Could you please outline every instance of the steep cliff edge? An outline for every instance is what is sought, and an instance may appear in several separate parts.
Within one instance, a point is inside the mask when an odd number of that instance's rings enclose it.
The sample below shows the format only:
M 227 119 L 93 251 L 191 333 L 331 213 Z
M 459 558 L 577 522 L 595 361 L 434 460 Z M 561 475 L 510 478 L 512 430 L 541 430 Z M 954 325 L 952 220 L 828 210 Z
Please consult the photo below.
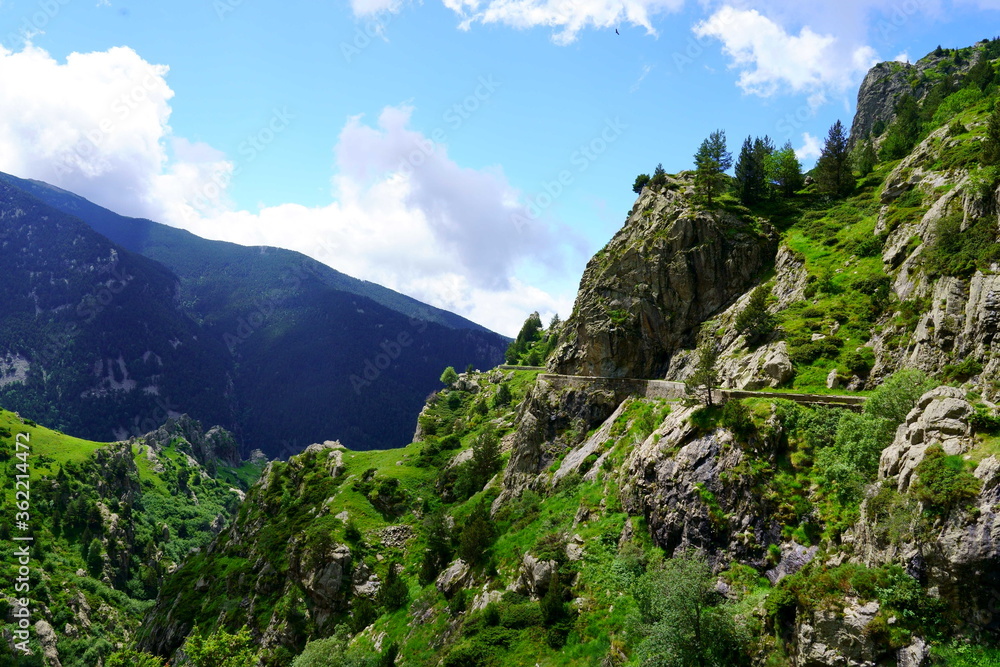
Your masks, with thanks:
M 699 325 L 728 306 L 756 282 L 763 269 L 772 263 L 777 247 L 777 235 L 766 221 L 717 210 L 704 210 L 695 203 L 690 173 L 668 179 L 665 187 L 646 186 L 621 230 L 587 265 L 572 315 L 567 322 L 568 341 L 559 347 L 548 364 L 551 371 L 566 374 L 617 377 L 663 377 L 676 350 L 693 345 Z

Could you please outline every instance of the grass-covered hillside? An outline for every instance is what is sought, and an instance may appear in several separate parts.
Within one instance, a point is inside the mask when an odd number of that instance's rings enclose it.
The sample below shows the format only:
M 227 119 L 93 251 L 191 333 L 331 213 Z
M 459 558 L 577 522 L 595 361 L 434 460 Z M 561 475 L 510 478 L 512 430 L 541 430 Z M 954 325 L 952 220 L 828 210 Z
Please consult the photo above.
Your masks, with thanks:
M 3 600 L 4 632 L 17 629 L 16 598 L 28 597 L 31 623 L 44 622 L 50 631 L 33 624 L 31 646 L 34 656 L 24 656 L 7 642 L 0 642 L 0 665 L 33 665 L 54 664 L 42 657 L 50 647 L 63 666 L 91 667 L 99 664 L 117 647 L 132 640 L 142 615 L 159 590 L 161 579 L 193 549 L 203 547 L 230 519 L 244 492 L 260 473 L 250 463 L 234 469 L 211 460 L 197 461 L 189 441 L 177 436 L 164 447 L 136 439 L 121 443 L 97 443 L 74 438 L 21 418 L 15 413 L 0 409 L 0 475 L 5 492 L 2 503 L 3 522 L 0 528 L 3 567 L 0 584 L 6 596 Z M 16 592 L 20 543 L 12 538 L 30 535 L 29 592 Z M 17 475 L 28 475 L 28 498 L 24 508 L 25 497 Z M 13 521 L 18 511 L 17 520 L 28 524 L 23 530 Z
M 983 635 L 972 634 L 973 644 L 959 643 L 963 599 L 934 593 L 899 565 L 855 563 L 846 539 L 861 518 L 866 489 L 879 488 L 878 456 L 919 396 L 936 383 L 917 373 L 899 375 L 874 392 L 863 414 L 799 406 L 776 397 L 709 409 L 650 399 L 632 399 L 600 428 L 586 434 L 562 429 L 557 438 L 579 443 L 597 435 L 601 446 L 562 475 L 557 473 L 577 448 L 566 448 L 540 468 L 536 482 L 509 500 L 502 478 L 508 456 L 496 446 L 519 427 L 517 406 L 535 381 L 535 371 L 466 375 L 431 399 L 420 420 L 419 440 L 405 449 L 380 452 L 350 452 L 331 444 L 270 466 L 241 509 L 238 519 L 210 548 L 188 559 L 166 584 L 140 635 L 143 649 L 170 655 L 193 629 L 204 642 L 243 636 L 246 653 L 238 665 L 483 665 L 793 665 L 795 618 L 873 601 L 876 608 L 865 643 L 873 655 L 885 657 L 919 637 L 931 643 L 937 664 L 978 666 L 1000 658 Z M 867 517 L 875 528 L 902 541 L 934 535 L 942 515 L 967 513 L 971 496 L 919 487 L 901 495 L 885 486 Z M 719 442 L 719 468 L 679 491 L 672 504 L 687 516 L 670 519 L 683 535 L 672 548 L 662 542 L 666 520 L 656 497 L 666 482 L 642 482 L 635 469 L 648 449 L 657 452 L 649 465 L 670 466 L 680 480 L 693 455 L 709 442 Z M 940 471 L 943 486 L 967 484 L 978 462 L 999 452 L 995 419 L 977 430 L 975 449 Z M 796 551 L 817 555 L 807 567 L 773 584 L 779 564 L 793 562 Z M 510 390 L 511 403 L 496 403 L 501 386 Z M 747 523 L 748 496 L 760 513 Z

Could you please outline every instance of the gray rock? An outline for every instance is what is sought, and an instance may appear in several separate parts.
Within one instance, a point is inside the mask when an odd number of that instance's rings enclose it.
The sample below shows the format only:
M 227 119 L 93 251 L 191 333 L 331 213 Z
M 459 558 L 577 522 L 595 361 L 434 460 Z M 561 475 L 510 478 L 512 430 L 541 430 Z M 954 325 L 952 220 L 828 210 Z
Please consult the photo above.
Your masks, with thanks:
M 719 211 L 708 212 L 695 204 L 691 191 L 691 174 L 682 174 L 661 192 L 646 187 L 639 197 L 628 220 L 611 241 L 591 259 L 585 271 L 573 313 L 566 323 L 566 341 L 557 349 L 548 365 L 551 371 L 565 374 L 618 377 L 663 377 L 675 352 L 693 346 L 698 328 L 707 319 L 719 313 L 756 284 L 761 269 L 774 260 L 777 252 L 777 234 L 764 222 L 762 234 L 739 217 Z
M 435 584 L 438 590 L 447 597 L 450 597 L 460 589 L 465 587 L 469 581 L 471 572 L 467 563 L 461 559 L 457 559 L 438 575 Z
M 558 567 L 558 563 L 553 560 L 545 561 L 538 559 L 528 552 L 523 558 L 519 575 L 515 581 L 510 585 L 509 589 L 528 595 L 533 598 L 539 598 L 546 592 L 553 575 Z
M 343 596 L 344 575 L 350 568 L 352 557 L 350 550 L 347 546 L 339 545 L 327 557 L 324 563 L 314 569 L 308 570 L 302 580 L 302 585 L 313 600 L 325 607 L 330 607 L 337 600 Z
M 777 584 L 780 580 L 799 571 L 814 558 L 818 550 L 818 546 L 806 547 L 793 542 L 781 545 L 781 558 L 775 567 L 766 571 L 765 575 L 773 585 Z
M 34 626 L 36 638 L 41 646 L 44 660 L 47 667 L 62 667 L 57 648 L 58 637 L 50 624 L 44 620 L 37 620 Z
M 874 601 L 863 604 L 856 602 L 847 606 L 842 612 L 832 609 L 820 609 L 802 612 L 798 621 L 795 663 L 798 667 L 827 667 L 833 665 L 848 667 L 875 667 L 875 647 L 865 631 L 879 610 L 879 602 Z
M 921 638 L 914 638 L 914 641 L 908 646 L 897 651 L 897 667 L 924 667 L 927 663 L 930 652 L 929 645 Z
M 782 384 L 791 379 L 794 374 L 794 368 L 787 351 L 787 346 L 784 341 L 780 341 L 771 348 L 768 353 L 762 368 L 763 372 L 772 380 L 771 385 L 773 387 Z
M 901 493 L 907 492 L 913 480 L 915 469 L 923 459 L 928 447 L 937 443 L 950 455 L 963 454 L 973 446 L 972 430 L 967 421 L 973 410 L 961 391 L 952 387 L 939 387 L 928 392 L 920 398 L 916 408 L 908 415 L 905 423 L 899 427 L 892 444 L 883 451 L 880 457 L 879 474 L 880 479 L 897 478 L 897 490 Z
M 837 369 L 832 369 L 827 376 L 826 381 L 826 388 L 831 389 L 839 388 L 840 384 L 840 378 Z

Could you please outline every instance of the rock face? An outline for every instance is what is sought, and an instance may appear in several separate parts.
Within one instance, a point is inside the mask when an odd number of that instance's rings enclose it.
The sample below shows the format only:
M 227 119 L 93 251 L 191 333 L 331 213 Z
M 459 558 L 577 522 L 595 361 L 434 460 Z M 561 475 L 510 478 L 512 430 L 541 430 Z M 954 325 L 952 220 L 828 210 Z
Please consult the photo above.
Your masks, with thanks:
M 599 386 L 562 389 L 556 387 L 541 376 L 520 407 L 516 421 L 518 429 L 505 440 L 504 447 L 510 449 L 511 455 L 504 477 L 502 494 L 494 501 L 493 508 L 497 509 L 510 498 L 536 483 L 536 478 L 556 457 L 579 443 L 588 431 L 601 424 L 611 416 L 626 397 Z
M 865 77 L 859 89 L 855 116 L 851 126 L 850 139 L 851 145 L 869 135 L 879 122 L 886 128 L 895 119 L 895 105 L 901 96 L 908 93 L 919 100 L 929 91 L 933 83 L 921 83 L 915 87 L 911 84 L 911 80 L 918 80 L 925 71 L 939 68 L 944 60 L 952 58 L 946 54 L 937 57 L 932 53 L 923 58 L 915 64 L 893 61 L 878 63 L 871 68 Z M 953 74 L 962 74 L 972 67 L 981 55 L 978 51 L 974 57 L 958 66 L 949 61 L 947 68 Z
M 976 445 L 967 421 L 973 407 L 964 399 L 964 392 L 950 387 L 940 387 L 925 394 L 897 432 L 893 444 L 883 452 L 880 462 L 879 477 L 881 484 L 895 490 L 906 503 L 895 509 L 892 519 L 904 534 L 895 538 L 879 528 L 879 517 L 874 515 L 870 499 L 863 504 L 861 516 L 853 530 L 853 558 L 871 566 L 894 563 L 903 567 L 937 593 L 966 624 L 982 630 L 995 631 L 1000 625 L 996 611 L 1000 593 L 1000 463 L 996 456 L 984 457 L 972 473 L 983 483 L 979 494 L 967 508 L 956 508 L 932 522 L 922 518 L 920 504 L 908 493 L 916 477 L 915 470 L 931 445 L 938 444 L 949 454 L 963 455 Z
M 761 270 L 775 258 L 778 237 L 766 222 L 750 221 L 728 213 L 703 211 L 694 205 L 690 175 L 680 175 L 660 191 L 644 188 L 622 230 L 587 264 L 572 315 L 566 324 L 569 340 L 560 346 L 548 365 L 553 372 L 577 375 L 656 378 L 664 375 L 676 350 L 693 346 L 698 328 L 705 320 L 722 311 L 754 285 Z
M 758 494 L 751 492 L 754 482 L 750 475 L 727 474 L 744 460 L 744 450 L 733 445 L 732 435 L 723 429 L 704 434 L 689 422 L 694 408 L 675 409 L 652 434 L 632 451 L 619 474 L 623 507 L 631 514 L 640 514 L 647 519 L 654 542 L 670 554 L 677 549 L 695 548 L 704 551 L 716 563 L 723 564 L 735 559 L 763 568 L 765 560 L 764 545 L 780 542 L 781 528 L 772 518 L 774 508 Z M 772 449 L 772 443 L 760 442 L 757 448 Z
M 192 456 L 202 465 L 207 467 L 216 463 L 236 467 L 242 463 L 238 444 L 232 434 L 217 425 L 206 432 L 198 421 L 185 414 L 167 420 L 161 427 L 143 436 L 142 441 L 157 451 L 167 446 L 172 442 L 179 443 L 179 448 Z
M 900 493 L 905 493 L 913 480 L 915 469 L 923 459 L 928 447 L 938 444 L 950 455 L 965 454 L 972 446 L 972 432 L 967 420 L 974 410 L 966 400 L 964 392 L 954 387 L 939 387 L 925 394 L 897 431 L 893 443 L 883 451 L 880 459 L 879 474 L 880 479 L 893 478 L 897 480 L 897 488 Z
M 878 612 L 879 604 L 876 600 L 865 603 L 856 602 L 847 606 L 843 611 L 832 609 L 813 610 L 810 614 L 800 614 L 796 630 L 796 659 L 794 663 L 797 667 L 828 667 L 832 665 L 848 667 L 876 667 L 873 643 L 865 631 Z
M 968 277 L 928 276 L 925 270 L 925 254 L 936 240 L 938 223 L 945 218 L 961 217 L 963 229 L 984 217 L 984 211 L 1000 211 L 1000 193 L 995 192 L 984 199 L 969 193 L 969 180 L 964 172 L 934 170 L 945 151 L 957 149 L 962 139 L 949 136 L 947 126 L 933 132 L 904 158 L 887 178 L 881 196 L 883 204 L 875 232 L 886 237 L 882 256 L 886 273 L 892 278 L 892 290 L 899 301 L 922 306 L 914 326 L 903 326 L 886 319 L 884 332 L 871 338 L 877 361 L 868 381 L 869 389 L 897 369 L 905 367 L 918 368 L 932 374 L 941 373 L 945 365 L 969 357 L 981 360 L 980 388 L 985 397 L 997 396 L 997 388 L 985 379 L 1000 373 L 1000 357 L 991 350 L 1000 326 L 1000 266 L 994 265 L 990 271 L 977 271 Z M 895 221 L 889 214 L 891 201 L 910 191 L 919 192 L 926 212 L 918 217 Z M 1000 221 L 993 212 L 985 220 L 995 222 L 1000 235 Z

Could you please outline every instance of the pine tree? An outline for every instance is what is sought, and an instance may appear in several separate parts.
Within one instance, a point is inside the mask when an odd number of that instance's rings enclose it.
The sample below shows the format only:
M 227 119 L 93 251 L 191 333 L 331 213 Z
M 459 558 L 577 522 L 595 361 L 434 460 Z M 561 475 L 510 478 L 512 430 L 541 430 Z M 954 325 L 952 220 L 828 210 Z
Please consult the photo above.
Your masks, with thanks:
M 998 102 L 994 108 L 988 120 L 986 131 L 986 138 L 983 144 L 981 162 L 985 165 L 1000 165 L 1000 102 Z
M 474 565 L 485 562 L 488 550 L 495 538 L 495 529 L 485 502 L 480 502 L 474 508 L 465 522 L 460 538 L 459 556 L 466 562 Z
M 636 178 L 633 185 L 633 189 L 634 193 L 639 194 L 645 186 L 649 183 L 650 179 L 649 174 L 639 174 Z
M 718 352 L 713 341 L 705 339 L 699 346 L 697 350 L 698 358 L 694 372 L 685 382 L 685 389 L 686 393 L 694 395 L 701 393 L 705 404 L 709 406 L 713 406 L 712 388 L 718 384 L 718 375 L 717 366 Z
M 425 528 L 427 535 L 427 543 L 422 562 L 419 578 L 421 584 L 426 585 L 435 580 L 438 575 L 451 558 L 451 543 L 450 534 L 443 511 L 437 510 L 428 514 L 424 521 Z
M 766 301 L 770 291 L 763 284 L 754 289 L 749 298 L 746 305 L 735 318 L 735 326 L 746 338 L 748 342 L 752 343 L 773 331 L 775 326 L 775 319 L 767 309 Z
M 660 162 L 655 169 L 651 180 L 650 181 L 650 185 L 660 187 L 666 184 L 667 177 L 664 168 Z
M 853 177 L 850 168 L 847 137 L 842 122 L 838 119 L 830 129 L 821 156 L 816 164 L 817 181 L 822 192 L 835 196 L 847 195 L 854 187 Z
M 766 136 L 762 139 L 758 137 L 753 140 L 748 136 L 743 145 L 735 169 L 738 193 L 742 202 L 747 205 L 757 203 L 767 198 L 769 186 L 768 171 L 768 162 L 774 151 L 774 147 L 769 137 Z
M 789 140 L 781 148 L 774 151 L 767 160 L 768 180 L 774 184 L 782 194 L 787 197 L 791 196 L 803 186 L 804 182 L 801 165 Z
M 727 151 L 725 131 L 718 130 L 711 133 L 709 137 L 703 141 L 694 157 L 696 166 L 695 181 L 696 192 L 704 198 L 708 206 L 713 206 L 713 197 L 721 191 L 725 180 L 724 172 L 732 166 L 732 155 Z

